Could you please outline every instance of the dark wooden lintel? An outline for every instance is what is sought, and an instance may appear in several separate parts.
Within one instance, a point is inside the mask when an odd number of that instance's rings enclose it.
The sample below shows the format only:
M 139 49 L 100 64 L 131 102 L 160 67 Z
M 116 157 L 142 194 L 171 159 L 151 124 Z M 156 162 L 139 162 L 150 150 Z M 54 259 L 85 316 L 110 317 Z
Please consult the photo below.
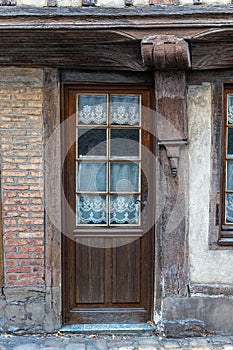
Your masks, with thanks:
M 169 5 L 165 6 L 155 5 L 147 7 L 137 7 L 129 6 L 121 9 L 111 8 L 113 9 L 94 7 L 96 8 L 76 7 L 48 7 L 42 8 L 18 7 L 16 6 L 9 9 L 8 7 L 0 8 L 0 28 L 4 28 L 8 29 L 13 28 L 21 29 L 43 28 L 49 28 L 53 29 L 66 28 L 87 29 L 106 28 L 157 28 L 161 27 L 166 28 L 180 28 L 184 33 L 189 27 L 194 27 L 206 29 L 210 27 L 222 28 L 226 27 L 233 26 L 233 6 L 216 6 L 212 7 L 208 6 L 183 6 Z

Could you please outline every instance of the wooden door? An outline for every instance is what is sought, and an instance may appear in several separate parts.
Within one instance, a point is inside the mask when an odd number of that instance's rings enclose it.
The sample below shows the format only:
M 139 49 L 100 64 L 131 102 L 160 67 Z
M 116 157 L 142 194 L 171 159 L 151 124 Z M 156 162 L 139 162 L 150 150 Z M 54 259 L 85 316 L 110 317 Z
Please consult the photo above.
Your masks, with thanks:
M 63 167 L 63 181 L 65 197 L 63 207 L 63 324 L 96 323 L 143 323 L 151 320 L 153 300 L 154 250 L 154 185 L 153 181 L 154 153 L 153 118 L 151 123 L 150 112 L 145 107 L 151 107 L 151 90 L 149 86 L 98 86 L 64 85 L 63 119 L 65 123 L 63 134 L 63 151 L 68 148 Z

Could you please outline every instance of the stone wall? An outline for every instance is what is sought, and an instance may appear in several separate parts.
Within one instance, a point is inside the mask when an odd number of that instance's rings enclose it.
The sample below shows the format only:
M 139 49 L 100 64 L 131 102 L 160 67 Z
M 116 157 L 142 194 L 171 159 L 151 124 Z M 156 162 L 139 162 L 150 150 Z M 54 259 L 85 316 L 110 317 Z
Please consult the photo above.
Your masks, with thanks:
M 217 5 L 231 4 L 233 0 L 0 0 L 0 6 L 24 6 L 47 7 L 45 6 L 54 7 L 58 7 L 71 6 L 75 7 L 86 6 L 115 7 L 134 6 L 160 5 Z

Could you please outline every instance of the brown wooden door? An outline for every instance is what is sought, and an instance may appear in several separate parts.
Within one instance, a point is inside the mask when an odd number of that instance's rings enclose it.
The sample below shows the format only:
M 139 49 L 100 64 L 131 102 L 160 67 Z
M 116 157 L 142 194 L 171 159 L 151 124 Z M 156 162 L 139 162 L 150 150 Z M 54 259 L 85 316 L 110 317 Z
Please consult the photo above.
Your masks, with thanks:
M 154 205 L 153 194 L 155 190 L 153 182 L 154 154 L 153 117 L 151 123 L 149 111 L 142 106 L 150 107 L 152 94 L 149 86 L 79 86 L 74 84 L 64 86 L 63 121 L 63 155 L 68 148 L 63 167 L 63 179 L 65 198 L 63 204 L 63 324 L 82 323 L 143 323 L 152 319 L 154 259 Z

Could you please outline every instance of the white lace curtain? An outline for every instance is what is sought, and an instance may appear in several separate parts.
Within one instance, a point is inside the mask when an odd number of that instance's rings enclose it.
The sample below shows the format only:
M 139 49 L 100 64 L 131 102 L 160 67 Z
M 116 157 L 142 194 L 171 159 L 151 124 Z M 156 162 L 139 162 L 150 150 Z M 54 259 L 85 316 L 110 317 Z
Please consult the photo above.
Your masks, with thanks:
M 138 198 L 137 195 L 130 194 L 130 192 L 139 192 L 139 171 L 138 164 L 128 162 L 116 163 L 111 163 L 110 170 L 110 187 L 111 195 L 103 194 L 79 194 L 77 200 L 77 219 L 79 224 L 107 224 L 108 218 L 107 212 L 110 212 L 110 223 L 123 224 L 138 223 L 139 217 L 139 205 L 135 203 Z M 78 168 L 78 172 L 77 191 L 88 192 L 107 192 L 107 167 L 106 163 L 98 162 L 80 162 Z

